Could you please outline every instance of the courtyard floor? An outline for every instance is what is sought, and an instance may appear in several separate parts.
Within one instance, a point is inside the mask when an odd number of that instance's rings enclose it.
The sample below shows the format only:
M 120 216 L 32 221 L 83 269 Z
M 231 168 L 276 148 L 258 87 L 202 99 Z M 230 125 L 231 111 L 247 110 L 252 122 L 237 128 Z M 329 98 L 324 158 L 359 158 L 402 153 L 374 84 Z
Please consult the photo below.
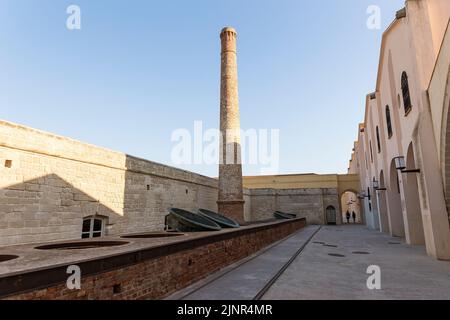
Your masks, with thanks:
M 269 299 L 303 300 L 308 299 L 450 299 L 450 262 L 439 261 L 427 256 L 423 246 L 410 246 L 405 244 L 403 239 L 395 238 L 375 231 L 371 231 L 360 225 L 346 225 L 344 226 L 309 226 L 286 239 L 242 261 L 216 273 L 201 281 L 173 295 L 168 299 L 178 299 L 201 300 L 216 299 L 220 300 Z M 367 273 L 367 268 L 372 265 L 379 266 L 381 273 L 381 289 L 370 290 L 367 286 L 367 280 L 372 275 Z

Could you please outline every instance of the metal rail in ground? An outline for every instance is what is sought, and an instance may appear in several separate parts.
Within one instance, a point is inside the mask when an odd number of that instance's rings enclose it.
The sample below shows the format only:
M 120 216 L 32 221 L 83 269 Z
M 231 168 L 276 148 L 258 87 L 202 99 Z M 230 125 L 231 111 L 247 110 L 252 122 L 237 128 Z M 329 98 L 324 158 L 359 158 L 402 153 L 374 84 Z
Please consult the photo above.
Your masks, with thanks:
M 284 272 L 294 261 L 302 252 L 306 246 L 310 243 L 312 239 L 320 230 L 323 226 L 319 226 L 307 240 L 293 255 L 279 270 L 267 283 L 257 294 L 252 300 L 260 300 L 262 297 L 278 279 Z M 283 242 L 292 237 L 297 233 L 295 233 L 262 250 L 245 261 L 241 263 L 238 262 L 236 265 L 225 272 L 196 288 L 181 296 L 182 297 L 177 297 L 177 300 L 181 300 L 191 295 L 224 276 L 240 267 L 245 264 L 258 257 L 282 242 Z
M 282 267 L 257 294 L 253 299 L 254 300 L 260 300 L 280 277 L 286 270 L 296 259 L 303 251 L 304 249 L 310 242 L 317 233 L 321 230 L 322 226 L 320 226 L 307 240 L 294 254 Z

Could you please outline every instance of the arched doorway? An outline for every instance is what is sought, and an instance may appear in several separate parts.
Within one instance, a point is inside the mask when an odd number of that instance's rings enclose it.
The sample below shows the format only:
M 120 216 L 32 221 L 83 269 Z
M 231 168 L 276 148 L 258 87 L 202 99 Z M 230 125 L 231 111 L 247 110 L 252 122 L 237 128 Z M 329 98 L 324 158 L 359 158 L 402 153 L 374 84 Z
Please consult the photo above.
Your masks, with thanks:
M 345 192 L 341 196 L 342 220 L 344 224 L 350 223 L 354 223 L 358 224 L 362 223 L 361 210 L 360 200 L 359 199 L 356 192 L 350 190 Z M 347 221 L 347 212 L 351 213 L 349 221 Z
M 445 198 L 447 210 L 450 218 L 450 71 L 447 77 L 447 85 L 444 104 L 444 113 L 446 120 L 443 125 L 444 126 L 442 134 L 443 140 L 441 143 L 441 165 L 443 172 L 443 177 L 445 192 Z
M 403 237 L 405 236 L 403 216 L 401 202 L 400 187 L 398 173 L 395 164 L 394 158 L 391 162 L 389 177 L 389 185 L 387 189 L 387 194 L 389 209 L 389 222 L 391 235 L 399 237 Z
M 425 244 L 424 232 L 419 195 L 417 179 L 417 173 L 410 173 L 408 174 L 403 174 L 404 183 L 405 201 L 407 218 L 406 239 L 407 243 L 415 245 L 420 245 Z M 411 143 L 408 148 L 406 162 L 407 169 L 416 169 L 416 162 L 415 160 L 413 143 Z
M 382 232 L 389 233 L 389 220 L 388 216 L 387 207 L 386 190 L 378 190 L 380 191 L 376 191 L 378 203 L 379 212 L 380 226 L 380 231 Z M 379 182 L 380 188 L 386 188 L 386 186 L 383 169 L 380 173 Z
M 372 187 L 368 187 L 367 191 L 370 196 L 369 201 L 369 206 L 371 210 L 372 214 L 372 218 L 373 224 L 375 230 L 380 230 L 380 222 L 378 208 L 378 203 L 376 195 L 376 191 Z M 372 179 L 372 180 L 376 177 L 373 177 Z
M 326 209 L 326 221 L 328 225 L 336 225 L 336 210 L 334 206 L 328 206 Z

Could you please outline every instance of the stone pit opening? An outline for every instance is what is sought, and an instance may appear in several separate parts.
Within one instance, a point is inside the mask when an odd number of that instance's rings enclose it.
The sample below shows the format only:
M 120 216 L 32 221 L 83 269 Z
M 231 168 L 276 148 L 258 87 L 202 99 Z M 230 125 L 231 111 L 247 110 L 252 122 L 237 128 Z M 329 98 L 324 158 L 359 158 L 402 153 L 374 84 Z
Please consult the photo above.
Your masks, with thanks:
M 65 250 L 86 249 L 91 249 L 105 247 L 121 246 L 130 243 L 126 241 L 87 241 L 85 242 L 71 242 L 52 244 L 44 245 L 35 247 L 35 249 L 42 250 Z

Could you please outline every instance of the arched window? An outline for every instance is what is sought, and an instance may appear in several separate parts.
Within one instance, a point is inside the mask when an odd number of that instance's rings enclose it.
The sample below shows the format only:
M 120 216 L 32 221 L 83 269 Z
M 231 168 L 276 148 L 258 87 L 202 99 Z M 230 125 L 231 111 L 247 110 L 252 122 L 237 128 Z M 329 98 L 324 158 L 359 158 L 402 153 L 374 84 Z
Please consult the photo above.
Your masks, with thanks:
M 403 72 L 402 74 L 401 81 L 401 85 L 403 98 L 403 102 L 405 114 L 408 114 L 409 112 L 412 108 L 410 93 L 409 86 L 408 77 L 406 72 Z
M 371 140 L 369 143 L 370 147 L 370 151 L 371 163 L 373 163 L 373 152 Z
M 387 104 L 385 112 L 386 114 L 386 120 L 388 136 L 389 140 L 391 138 L 393 134 L 391 118 L 390 113 L 390 109 L 388 105 Z
M 106 222 L 108 218 L 107 217 L 99 216 L 91 216 L 83 219 L 82 232 L 82 238 L 93 238 L 100 237 L 104 236 L 104 232 L 106 224 Z
M 380 137 L 379 132 L 379 128 L 377 125 L 376 130 L 377 145 L 378 153 L 382 152 L 381 151 Z

